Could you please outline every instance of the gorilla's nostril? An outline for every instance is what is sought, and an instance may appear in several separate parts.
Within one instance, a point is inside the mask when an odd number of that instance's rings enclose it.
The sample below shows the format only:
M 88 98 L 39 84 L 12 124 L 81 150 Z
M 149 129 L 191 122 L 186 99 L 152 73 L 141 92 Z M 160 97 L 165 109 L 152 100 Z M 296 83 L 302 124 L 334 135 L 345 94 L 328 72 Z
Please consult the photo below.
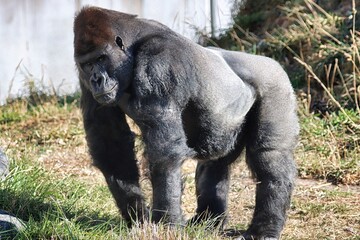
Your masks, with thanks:
M 100 77 L 96 79 L 97 86 L 100 87 L 102 83 L 102 79 L 103 81 L 102 77 Z
M 103 74 L 98 74 L 94 73 L 91 79 L 92 83 L 97 87 L 101 87 L 102 84 L 104 80 L 104 78 Z

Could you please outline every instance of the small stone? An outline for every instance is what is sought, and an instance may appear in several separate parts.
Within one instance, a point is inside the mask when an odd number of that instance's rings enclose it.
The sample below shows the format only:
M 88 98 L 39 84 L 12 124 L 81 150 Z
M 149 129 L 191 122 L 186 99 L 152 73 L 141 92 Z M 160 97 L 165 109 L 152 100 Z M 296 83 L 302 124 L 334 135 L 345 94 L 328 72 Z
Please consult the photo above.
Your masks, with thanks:
M 15 237 L 18 232 L 23 230 L 25 228 L 25 224 L 19 219 L 7 212 L 2 210 L 0 210 L 0 238 L 1 240 L 3 236 L 6 239 L 11 239 Z

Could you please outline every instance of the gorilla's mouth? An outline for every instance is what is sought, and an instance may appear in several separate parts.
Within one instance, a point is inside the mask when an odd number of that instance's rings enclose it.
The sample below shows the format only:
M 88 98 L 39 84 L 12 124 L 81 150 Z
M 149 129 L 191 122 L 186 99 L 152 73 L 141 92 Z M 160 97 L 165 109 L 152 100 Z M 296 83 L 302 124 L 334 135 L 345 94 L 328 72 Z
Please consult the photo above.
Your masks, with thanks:
M 116 82 L 110 89 L 103 92 L 98 93 L 94 94 L 94 97 L 101 97 L 101 96 L 109 94 L 113 92 L 118 85 Z
M 108 104 L 113 102 L 117 99 L 116 98 L 117 93 L 118 85 L 116 82 L 111 88 L 105 91 L 100 92 L 93 94 L 94 97 L 99 103 L 104 104 Z

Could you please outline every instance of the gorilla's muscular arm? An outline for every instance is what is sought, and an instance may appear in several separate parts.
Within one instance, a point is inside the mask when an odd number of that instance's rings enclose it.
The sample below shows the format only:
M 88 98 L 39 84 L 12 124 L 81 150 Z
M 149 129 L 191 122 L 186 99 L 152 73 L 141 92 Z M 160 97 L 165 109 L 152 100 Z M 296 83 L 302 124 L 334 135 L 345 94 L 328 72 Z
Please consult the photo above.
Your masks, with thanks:
M 180 167 L 184 160 L 194 156 L 195 152 L 187 145 L 187 138 L 183 126 L 182 114 L 183 106 L 181 106 L 186 98 L 187 92 L 183 88 L 187 85 L 183 82 L 185 75 L 185 71 L 182 77 L 179 68 L 183 66 L 176 58 L 168 55 L 169 44 L 171 43 L 153 38 L 148 42 L 144 43 L 137 56 L 135 79 L 132 86 L 137 90 L 127 101 L 120 101 L 123 110 L 137 122 L 141 130 L 145 144 L 145 154 L 149 164 L 153 189 L 153 206 L 152 219 L 157 222 L 161 220 L 168 222 L 177 223 L 182 222 L 181 205 L 181 171 Z M 146 57 L 151 56 L 150 52 L 157 52 L 156 59 Z M 172 97 L 177 94 L 176 98 Z M 173 56 L 177 56 L 175 52 Z M 176 71 L 173 67 L 177 67 Z
M 151 175 L 151 180 L 153 188 L 153 205 L 152 220 L 157 222 L 161 220 L 173 223 L 179 223 L 183 221 L 181 211 L 181 165 L 184 160 L 190 157 L 194 154 L 190 148 L 186 145 L 186 137 L 182 127 L 181 112 L 174 109 L 169 102 L 163 108 L 161 113 L 153 111 L 152 114 L 153 119 L 148 119 L 144 123 L 140 121 L 139 125 L 143 134 L 143 140 L 147 143 L 145 147 L 145 155 L 149 163 L 149 168 Z M 143 106 L 152 109 L 157 109 L 147 104 Z
M 134 154 L 134 138 L 133 134 L 130 130 L 125 118 L 125 115 L 119 107 L 103 107 L 95 101 L 90 92 L 81 84 L 82 89 L 81 104 L 85 130 L 89 149 L 95 165 L 101 170 L 104 175 L 109 187 L 124 218 L 130 224 L 131 220 L 147 218 L 146 209 L 139 184 L 139 175 Z

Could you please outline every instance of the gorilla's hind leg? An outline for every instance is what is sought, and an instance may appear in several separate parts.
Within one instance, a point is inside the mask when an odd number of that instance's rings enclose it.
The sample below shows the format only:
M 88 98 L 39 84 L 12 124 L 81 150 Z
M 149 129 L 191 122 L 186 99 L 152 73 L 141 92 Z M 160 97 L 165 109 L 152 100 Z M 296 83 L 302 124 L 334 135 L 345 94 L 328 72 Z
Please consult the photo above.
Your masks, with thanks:
M 293 187 L 296 170 L 291 151 L 269 150 L 257 150 L 247 149 L 247 161 L 258 182 L 256 189 L 256 201 L 254 213 L 251 225 L 244 235 L 245 239 L 278 239 L 286 219 L 286 211 L 290 205 L 290 200 Z
M 248 116 L 247 124 L 246 161 L 255 178 L 258 183 L 256 189 L 255 209 L 252 221 L 248 229 L 244 235 L 245 239 L 279 239 L 281 230 L 282 230 L 286 219 L 286 211 L 289 207 L 295 179 L 297 173 L 295 163 L 293 158 L 294 148 L 296 147 L 299 128 L 296 110 L 296 100 L 293 94 L 290 86 L 284 86 L 278 82 L 271 88 L 271 92 L 264 94 L 262 100 L 258 102 Z

